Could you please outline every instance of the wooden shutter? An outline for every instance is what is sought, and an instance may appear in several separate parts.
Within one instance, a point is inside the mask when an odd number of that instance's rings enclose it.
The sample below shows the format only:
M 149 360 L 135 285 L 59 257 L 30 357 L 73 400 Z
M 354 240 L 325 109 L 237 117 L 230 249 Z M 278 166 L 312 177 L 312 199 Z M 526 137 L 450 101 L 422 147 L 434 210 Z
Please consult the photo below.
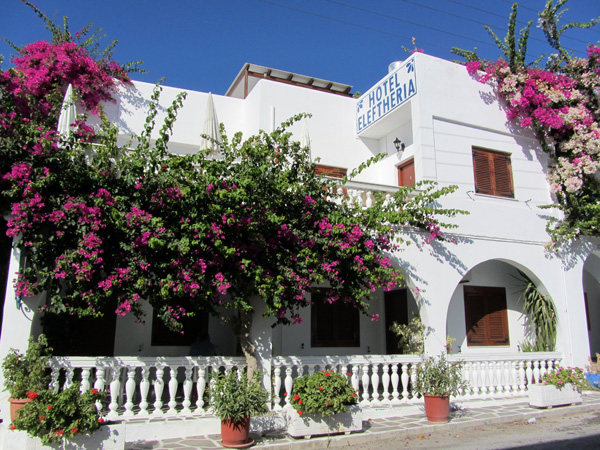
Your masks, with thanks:
M 337 178 L 344 178 L 347 174 L 347 169 L 338 167 L 316 164 L 315 167 L 315 174 L 327 176 Z
M 467 340 L 468 346 L 484 346 L 509 345 L 508 325 L 505 288 L 487 287 L 465 286 L 464 291 L 465 317 Z
M 415 177 L 414 160 L 412 160 L 398 167 L 398 185 L 400 186 L 413 187 L 415 184 Z
M 475 189 L 476 193 L 513 198 L 514 194 L 510 155 L 503 153 L 491 151 L 483 149 L 473 148 L 473 162 L 475 182 Z
M 327 289 L 321 289 L 317 288 L 312 290 L 311 295 L 312 299 L 311 314 L 311 347 L 360 347 L 360 329 L 358 309 L 340 300 L 330 304 L 325 300 Z

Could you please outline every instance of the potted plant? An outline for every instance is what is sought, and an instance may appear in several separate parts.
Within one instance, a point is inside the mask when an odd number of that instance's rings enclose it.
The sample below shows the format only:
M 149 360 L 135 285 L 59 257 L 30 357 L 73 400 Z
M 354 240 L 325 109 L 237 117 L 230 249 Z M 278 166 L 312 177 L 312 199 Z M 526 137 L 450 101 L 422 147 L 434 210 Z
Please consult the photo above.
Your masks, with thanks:
M 337 373 L 332 370 L 317 371 L 311 375 L 305 375 L 294 380 L 292 391 L 290 395 L 291 414 L 288 409 L 288 434 L 294 437 L 309 437 L 314 435 L 356 431 L 362 430 L 362 411 L 357 402 L 358 398 L 355 390 L 349 383 L 348 374 Z
M 416 368 L 415 391 L 424 397 L 425 407 L 425 411 L 428 421 L 433 422 L 448 422 L 450 415 L 450 406 L 449 397 L 458 395 L 462 389 L 466 388 L 469 384 L 462 378 L 462 362 L 451 362 L 447 360 L 445 354 L 441 353 L 439 357 L 426 357 Z
M 528 386 L 529 403 L 531 407 L 545 408 L 555 406 L 565 405 L 582 402 L 581 390 L 587 387 L 587 382 L 583 371 L 579 368 L 565 368 L 558 366 L 551 371 L 543 375 L 539 383 Z
M 589 359 L 589 364 L 586 368 L 586 372 L 585 375 L 588 382 L 593 388 L 600 390 L 600 353 L 596 353 L 596 360 L 595 364 L 590 356 Z
M 48 388 L 50 380 L 50 371 L 48 363 L 51 357 L 51 349 L 48 345 L 45 335 L 41 334 L 36 341 L 30 336 L 28 347 L 24 355 L 16 350 L 12 348 L 5 358 L 2 365 L 5 387 L 9 394 L 11 421 L 15 420 L 19 411 L 25 403 L 31 402 L 35 397 L 35 393 Z
M 248 378 L 246 371 L 230 370 L 227 374 L 217 373 L 209 385 L 210 403 L 210 411 L 221 420 L 221 426 L 222 446 L 232 448 L 246 448 L 252 446 L 255 442 L 249 438 L 250 417 L 264 414 L 268 412 L 267 403 L 270 397 L 261 384 L 260 375 L 257 371 L 252 377 Z
M 101 401 L 105 394 L 93 388 L 81 394 L 79 382 L 68 388 L 57 392 L 47 389 L 30 393 L 31 402 L 24 405 L 10 427 L 11 430 L 22 430 L 35 437 L 39 438 L 43 444 L 59 443 L 66 439 L 71 439 L 89 436 L 106 424 L 96 406 L 97 402 Z

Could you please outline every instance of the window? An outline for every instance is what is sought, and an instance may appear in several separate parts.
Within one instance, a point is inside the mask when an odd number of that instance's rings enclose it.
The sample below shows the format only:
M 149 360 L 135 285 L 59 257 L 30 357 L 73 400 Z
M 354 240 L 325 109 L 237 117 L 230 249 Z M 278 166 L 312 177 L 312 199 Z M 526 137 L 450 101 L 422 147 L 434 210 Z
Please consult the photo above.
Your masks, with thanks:
M 347 168 L 342 168 L 331 166 L 316 164 L 315 167 L 315 173 L 318 175 L 322 175 L 337 178 L 344 178 L 347 174 Z
M 171 331 L 164 323 L 155 310 L 153 312 L 151 336 L 151 346 L 189 346 L 195 341 L 198 336 L 208 334 L 208 327 L 209 315 L 205 312 L 196 312 L 193 317 L 187 316 L 181 318 L 180 321 L 182 323 L 184 333 Z M 188 310 L 190 305 L 185 305 Z
M 479 148 L 473 148 L 473 160 L 475 183 L 475 192 L 477 193 L 503 197 L 514 198 L 514 193 L 512 175 L 511 162 L 509 154 L 487 150 Z
M 413 187 L 415 184 L 415 176 L 414 163 L 414 159 L 411 160 L 399 166 L 398 167 L 398 185 L 400 186 Z
M 508 325 L 505 288 L 491 287 L 464 286 L 465 321 L 466 325 L 467 343 L 468 346 L 500 346 L 509 345 Z
M 311 293 L 312 300 L 311 313 L 311 343 L 312 347 L 360 347 L 360 337 L 359 314 L 358 309 L 349 304 L 339 300 L 331 304 L 326 301 L 328 289 L 313 289 Z

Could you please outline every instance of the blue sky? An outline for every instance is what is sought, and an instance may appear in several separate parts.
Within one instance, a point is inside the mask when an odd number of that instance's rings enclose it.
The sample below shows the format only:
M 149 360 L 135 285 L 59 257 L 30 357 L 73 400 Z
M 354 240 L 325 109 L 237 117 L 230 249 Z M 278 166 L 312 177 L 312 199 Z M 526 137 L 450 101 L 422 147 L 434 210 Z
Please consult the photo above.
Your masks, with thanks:
M 411 37 L 428 54 L 447 59 L 455 59 L 450 51 L 453 46 L 471 49 L 478 46 L 480 55 L 494 59 L 500 54 L 481 24 L 487 24 L 504 38 L 512 2 L 508 0 L 261 0 L 137 0 L 39 0 L 35 3 L 51 18 L 60 24 L 64 15 L 68 16 L 71 30 L 76 31 L 91 21 L 107 34 L 106 43 L 119 39 L 114 58 L 120 62 L 142 60 L 149 74 L 134 74 L 132 78 L 153 83 L 165 76 L 167 85 L 223 95 L 244 63 L 248 62 L 355 86 L 353 90 L 364 92 L 386 74 L 388 63 L 408 57 L 402 46 L 412 48 Z M 49 38 L 44 22 L 18 0 L 3 0 L 0 9 L 0 36 L 20 45 Z M 531 58 L 548 51 L 541 30 L 536 27 L 537 13 L 545 4 L 545 0 L 524 0 L 519 3 L 519 23 L 534 19 L 528 53 Z M 600 0 L 571 0 L 566 4 L 569 9 L 563 16 L 564 21 L 585 21 L 600 16 Z M 600 41 L 600 25 L 592 29 L 568 31 L 563 40 L 565 46 L 574 49 L 577 56 L 584 56 L 586 43 Z M 10 66 L 9 58 L 13 52 L 4 42 L 0 42 L 0 52 L 5 58 L 4 68 Z

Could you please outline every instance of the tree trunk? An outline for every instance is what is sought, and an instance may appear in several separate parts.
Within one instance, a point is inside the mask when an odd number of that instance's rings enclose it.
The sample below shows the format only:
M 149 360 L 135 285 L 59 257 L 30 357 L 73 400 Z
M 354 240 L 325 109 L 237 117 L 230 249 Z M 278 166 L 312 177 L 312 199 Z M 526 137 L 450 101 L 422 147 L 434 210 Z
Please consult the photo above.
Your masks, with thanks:
M 240 312 L 240 326 L 239 335 L 241 348 L 246 360 L 248 369 L 247 374 L 248 379 L 252 378 L 258 369 L 258 361 L 256 355 L 256 349 L 251 339 L 250 333 L 253 317 L 253 311 L 242 310 Z

